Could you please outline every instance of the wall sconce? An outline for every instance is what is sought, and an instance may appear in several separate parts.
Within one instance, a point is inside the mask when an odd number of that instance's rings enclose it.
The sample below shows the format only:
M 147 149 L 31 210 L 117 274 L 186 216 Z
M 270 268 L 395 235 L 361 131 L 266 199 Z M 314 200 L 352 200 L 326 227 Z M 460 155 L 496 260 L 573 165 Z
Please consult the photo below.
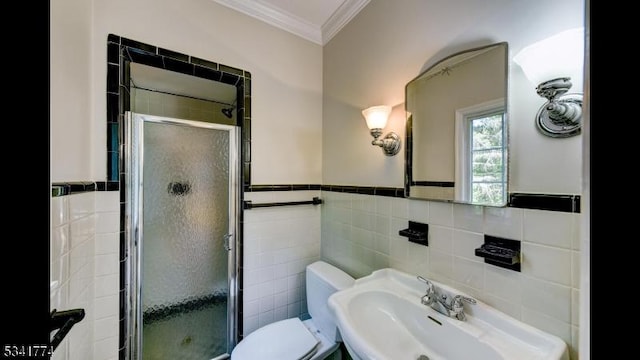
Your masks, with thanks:
M 370 134 L 375 138 L 371 143 L 373 145 L 380 146 L 386 156 L 394 156 L 399 152 L 401 144 L 399 136 L 393 132 L 387 133 L 381 140 L 380 137 L 382 134 L 382 130 L 386 125 L 390 113 L 392 109 L 391 106 L 382 105 L 380 106 L 376 106 L 370 107 L 362 111 L 364 117 L 367 125 L 370 130 Z
M 566 93 L 573 86 L 568 75 L 583 71 L 584 37 L 583 27 L 564 31 L 524 48 L 512 59 L 521 67 L 529 81 L 537 85 L 536 91 L 541 97 L 545 97 L 547 101 L 539 110 L 536 116 L 536 123 L 540 131 L 547 136 L 559 138 L 570 137 L 580 134 L 582 115 L 582 93 Z

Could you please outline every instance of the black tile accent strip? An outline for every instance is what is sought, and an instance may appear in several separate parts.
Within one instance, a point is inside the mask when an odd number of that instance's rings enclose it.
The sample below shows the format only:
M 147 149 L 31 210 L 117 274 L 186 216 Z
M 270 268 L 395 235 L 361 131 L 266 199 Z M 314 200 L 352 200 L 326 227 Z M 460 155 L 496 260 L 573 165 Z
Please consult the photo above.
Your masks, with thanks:
M 317 184 L 288 184 L 284 185 L 253 185 L 245 186 L 244 191 L 247 192 L 253 192 L 276 191 L 293 191 L 316 190 L 321 190 L 321 185 Z
M 96 191 L 115 191 L 119 190 L 119 182 L 115 181 L 99 181 L 97 182 L 96 183 Z
M 383 196 L 392 197 L 404 198 L 404 188 L 378 187 L 345 186 L 339 185 L 322 185 L 320 190 L 326 191 L 351 193 Z
M 157 51 L 158 54 L 161 55 L 175 59 L 180 60 L 183 62 L 189 62 L 189 57 L 188 55 L 173 51 L 161 48 L 158 48 Z
M 119 184 L 116 182 L 99 182 L 81 181 L 76 182 L 60 182 L 52 183 L 51 186 L 52 192 L 51 197 L 58 197 L 87 192 L 104 191 L 115 191 L 119 189 Z
M 157 53 L 157 47 L 152 45 L 147 44 L 133 40 L 121 37 L 121 44 L 128 47 L 139 49 L 144 51 L 153 53 Z
M 434 181 L 412 181 L 410 186 L 422 186 L 443 187 L 453 187 L 455 186 L 455 182 Z
M 508 206 L 518 208 L 522 208 L 544 210 L 565 212 L 580 213 L 580 195 L 545 194 L 513 193 L 509 194 L 509 202 Z
M 226 304 L 227 300 L 227 294 L 221 292 L 199 297 L 188 298 L 178 303 L 171 304 L 164 306 L 155 306 L 143 312 L 143 324 L 149 324 L 161 320 L 170 318 L 182 313 L 187 313 L 196 310 L 202 309 L 212 305 Z

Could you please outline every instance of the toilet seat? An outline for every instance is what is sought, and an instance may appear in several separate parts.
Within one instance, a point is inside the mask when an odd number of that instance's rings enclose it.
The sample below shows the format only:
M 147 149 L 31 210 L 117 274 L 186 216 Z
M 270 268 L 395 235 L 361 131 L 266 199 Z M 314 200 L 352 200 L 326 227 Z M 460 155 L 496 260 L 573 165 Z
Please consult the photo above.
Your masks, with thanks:
M 292 318 L 275 322 L 258 329 L 251 333 L 236 345 L 231 354 L 232 360 L 251 360 L 255 359 L 268 360 L 301 360 L 311 358 L 318 350 L 320 343 L 307 328 L 299 318 Z

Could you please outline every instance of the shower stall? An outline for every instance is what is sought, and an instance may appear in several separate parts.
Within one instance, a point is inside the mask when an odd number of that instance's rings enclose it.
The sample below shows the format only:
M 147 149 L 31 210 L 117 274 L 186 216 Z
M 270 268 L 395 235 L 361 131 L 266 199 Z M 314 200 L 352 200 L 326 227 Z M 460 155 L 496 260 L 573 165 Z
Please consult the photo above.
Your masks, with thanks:
M 127 199 L 125 232 L 129 263 L 127 267 L 129 314 L 128 331 L 130 360 L 186 359 L 203 360 L 228 358 L 236 342 L 237 266 L 235 239 L 239 220 L 238 157 L 239 132 L 236 126 L 179 119 L 126 112 L 126 148 L 125 152 Z

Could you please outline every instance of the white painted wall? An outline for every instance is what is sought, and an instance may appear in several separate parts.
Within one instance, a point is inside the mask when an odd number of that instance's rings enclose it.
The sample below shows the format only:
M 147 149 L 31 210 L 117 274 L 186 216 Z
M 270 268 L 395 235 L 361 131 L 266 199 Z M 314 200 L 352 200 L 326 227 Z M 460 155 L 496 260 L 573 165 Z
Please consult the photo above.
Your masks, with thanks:
M 50 134 L 51 178 L 52 182 L 75 181 L 85 181 L 92 178 L 91 167 L 91 92 L 92 88 L 91 77 L 91 60 L 92 2 L 84 0 L 58 0 L 50 5 Z M 102 158 L 107 158 L 103 150 Z
M 252 78 L 252 184 L 305 183 L 321 183 L 322 72 L 322 50 L 320 46 L 208 0 L 185 0 L 177 2 L 170 0 L 94 0 L 94 24 L 92 38 L 92 100 L 95 105 L 92 118 L 92 174 L 95 179 L 106 179 L 106 41 L 109 33 L 249 71 Z
M 580 0 L 552 1 L 463 0 L 454 2 L 437 0 L 405 0 L 398 2 L 373 0 L 323 48 L 323 184 L 390 186 L 403 187 L 403 156 L 385 157 L 378 148 L 369 145 L 371 139 L 360 111 L 368 106 L 385 104 L 395 106 L 385 133 L 392 130 L 404 137 L 404 85 L 436 61 L 456 52 L 469 48 L 504 41 L 508 42 L 510 59 L 523 47 L 566 29 L 584 25 L 584 2 Z M 538 109 L 545 101 L 534 92 L 535 85 L 528 82 L 518 65 L 510 61 L 509 109 L 510 113 L 510 192 L 566 193 L 579 194 L 581 174 L 581 136 L 565 139 L 554 139 L 541 135 L 535 127 L 534 117 Z M 582 86 L 581 68 L 576 70 L 572 91 L 581 92 Z
M 209 0 L 186 0 L 178 2 L 167 0 L 60 0 L 51 5 L 51 97 L 51 178 L 53 182 L 106 179 L 106 40 L 110 33 L 250 71 L 252 76 L 252 184 L 304 183 L 321 183 L 322 143 L 322 47 Z

